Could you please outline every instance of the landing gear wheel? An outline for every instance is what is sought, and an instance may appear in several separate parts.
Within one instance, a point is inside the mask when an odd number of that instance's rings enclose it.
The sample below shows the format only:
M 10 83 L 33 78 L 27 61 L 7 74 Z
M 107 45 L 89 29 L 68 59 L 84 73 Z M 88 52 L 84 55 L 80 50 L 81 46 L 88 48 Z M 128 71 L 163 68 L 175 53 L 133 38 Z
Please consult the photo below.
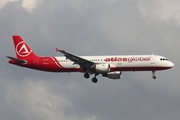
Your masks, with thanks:
M 86 74 L 85 72 L 84 77 L 88 79 L 90 76 L 87 72 Z
M 92 82 L 95 83 L 97 83 L 98 80 L 95 76 L 93 79 L 92 77 Z
M 156 79 L 155 72 L 156 71 L 152 71 L 153 76 L 151 77 L 154 79 Z
M 156 79 L 156 76 L 152 76 L 153 79 Z

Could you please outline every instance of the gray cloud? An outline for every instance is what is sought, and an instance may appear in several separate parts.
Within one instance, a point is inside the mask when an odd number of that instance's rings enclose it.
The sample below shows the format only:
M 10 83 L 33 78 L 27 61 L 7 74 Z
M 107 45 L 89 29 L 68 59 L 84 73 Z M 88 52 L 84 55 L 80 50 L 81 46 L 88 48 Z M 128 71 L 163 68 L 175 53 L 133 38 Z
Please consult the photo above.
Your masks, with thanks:
M 38 4 L 42 3 L 43 0 L 0 0 L 0 7 L 2 10 L 5 6 L 6 7 L 7 4 L 16 2 L 21 3 L 21 6 L 26 10 L 31 13 L 36 7 L 37 9 Z
M 1 42 L 0 47 L 1 55 L 0 57 L 1 61 L 0 74 L 1 78 L 0 85 L 0 119 L 35 120 L 44 119 L 42 120 L 75 119 L 99 120 L 120 119 L 150 120 L 154 119 L 161 120 L 178 119 L 180 111 L 179 100 L 180 96 L 179 91 L 179 78 L 178 74 L 179 68 L 179 33 L 180 29 L 179 25 L 178 2 L 175 0 L 170 2 L 166 1 L 122 0 L 107 0 L 103 1 L 95 0 L 94 1 L 88 0 L 67 1 L 61 0 L 53 0 L 49 1 L 41 1 L 37 3 L 33 3 L 35 7 L 30 7 L 33 9 L 27 9 L 22 6 L 23 1 L 10 2 L 6 4 L 1 1 L 0 5 L 5 4 L 0 10 L 0 36 Z M 61 54 L 55 52 L 54 48 L 58 47 L 79 55 L 97 55 L 120 54 L 149 54 L 153 53 L 165 56 L 175 63 L 175 67 L 167 71 L 157 72 L 157 80 L 152 80 L 151 76 L 151 72 L 124 72 L 122 80 L 114 81 L 98 76 L 99 82 L 96 84 L 91 83 L 91 80 L 84 80 L 82 73 L 49 73 L 31 70 L 10 65 L 5 57 L 7 55 L 15 56 L 11 35 L 18 34 L 22 36 L 35 52 L 39 55 L 51 55 L 60 56 Z
M 149 1 L 141 0 L 140 1 L 138 5 L 140 10 L 140 11 L 145 17 L 146 18 L 150 19 L 150 20 L 158 22 L 158 21 L 163 22 L 168 22 L 172 20 L 174 20 L 179 26 L 180 24 L 180 17 L 179 10 L 180 10 L 179 6 L 178 6 L 180 2 L 177 0 L 170 1 L 166 0 Z

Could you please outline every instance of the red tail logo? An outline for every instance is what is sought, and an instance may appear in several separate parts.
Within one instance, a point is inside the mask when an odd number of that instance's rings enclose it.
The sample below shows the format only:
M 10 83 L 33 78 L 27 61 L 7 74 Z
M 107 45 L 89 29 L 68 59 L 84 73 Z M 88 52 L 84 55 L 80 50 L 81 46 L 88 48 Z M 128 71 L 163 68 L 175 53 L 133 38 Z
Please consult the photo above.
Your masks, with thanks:
M 24 59 L 37 57 L 30 48 L 20 36 L 13 36 L 14 43 L 16 54 L 18 59 Z
M 24 41 L 23 41 L 19 43 L 18 43 L 16 47 L 16 52 L 19 56 L 23 57 L 27 57 L 29 55 L 31 55 L 29 54 L 33 51 L 32 50 L 28 48 Z

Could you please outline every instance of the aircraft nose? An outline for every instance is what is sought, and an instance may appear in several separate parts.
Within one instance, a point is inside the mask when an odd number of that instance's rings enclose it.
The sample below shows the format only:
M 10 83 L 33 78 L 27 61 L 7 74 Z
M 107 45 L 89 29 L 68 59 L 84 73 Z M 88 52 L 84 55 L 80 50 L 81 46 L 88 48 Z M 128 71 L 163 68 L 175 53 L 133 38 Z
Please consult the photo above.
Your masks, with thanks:
M 170 62 L 169 61 L 169 66 L 172 68 L 174 65 L 174 63 Z

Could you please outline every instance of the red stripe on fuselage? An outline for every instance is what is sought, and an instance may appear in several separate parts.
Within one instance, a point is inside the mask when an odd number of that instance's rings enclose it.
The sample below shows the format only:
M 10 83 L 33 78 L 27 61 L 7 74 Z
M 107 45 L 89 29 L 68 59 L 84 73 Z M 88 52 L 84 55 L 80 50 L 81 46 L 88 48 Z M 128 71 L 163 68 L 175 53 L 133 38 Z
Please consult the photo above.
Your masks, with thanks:
M 151 67 L 147 66 L 149 67 L 117 67 L 119 68 L 115 67 L 110 68 L 110 71 L 153 71 L 164 70 L 172 68 L 170 67 L 159 66 L 155 67 Z
M 53 57 L 50 57 L 55 63 L 59 68 L 64 68 L 55 57 L 51 56 Z

